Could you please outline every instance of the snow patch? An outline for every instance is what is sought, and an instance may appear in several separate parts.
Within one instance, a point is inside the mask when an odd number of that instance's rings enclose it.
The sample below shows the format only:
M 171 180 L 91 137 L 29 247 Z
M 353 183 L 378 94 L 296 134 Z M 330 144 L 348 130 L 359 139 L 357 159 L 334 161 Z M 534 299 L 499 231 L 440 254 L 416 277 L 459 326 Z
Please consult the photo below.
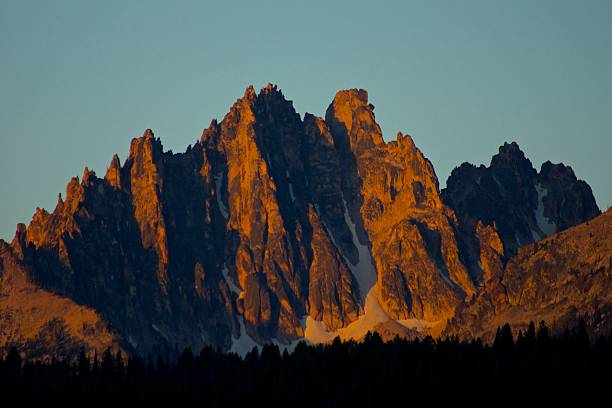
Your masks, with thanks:
M 337 331 L 327 331 L 326 327 L 322 321 L 318 321 L 314 319 L 310 316 L 307 316 L 304 322 L 305 329 L 304 332 L 304 338 L 308 341 L 315 344 L 322 343 L 326 343 L 331 341 L 337 335 Z
M 242 316 L 237 317 L 240 327 L 240 334 L 238 338 L 232 338 L 232 345 L 229 351 L 235 353 L 243 357 L 255 347 L 261 352 L 263 345 L 258 343 L 248 335 L 244 324 L 244 320 Z M 290 353 L 294 351 L 298 343 L 305 340 L 302 337 L 287 344 L 282 343 L 276 339 L 271 339 L 267 342 L 276 345 L 282 354 L 286 349 Z M 302 319 L 300 322 L 303 328 L 305 325 L 305 319 Z
M 352 235 L 353 243 L 358 251 L 358 262 L 354 266 L 351 262 L 347 262 L 356 279 L 357 279 L 362 298 L 363 299 L 367 298 L 367 294 L 376 283 L 377 278 L 370 252 L 369 247 L 360 243 L 356 231 L 356 225 L 350 217 L 345 199 L 343 196 L 344 218 L 346 223 Z
M 164 340 L 168 341 L 168 338 L 164 332 L 155 324 L 151 324 L 152 329 L 164 338 Z
M 492 178 L 499 188 L 502 193 L 506 191 L 495 175 L 493 175 Z
M 539 240 L 543 238 L 540 233 L 539 233 L 533 229 L 531 229 L 531 231 L 533 242 L 539 241 Z
M 521 246 L 521 241 L 516 230 L 514 232 L 515 238 L 516 244 L 517 242 L 517 247 L 520 246 Z
M 238 338 L 232 338 L 232 345 L 230 351 L 236 353 L 241 356 L 245 356 L 249 352 L 255 347 L 259 348 L 259 344 L 248 335 L 245 328 L 244 321 L 242 315 L 237 317 L 239 323 L 240 333 Z
M 290 174 L 288 170 L 286 170 L 285 173 L 286 176 L 289 181 L 288 183 L 290 196 L 291 196 L 292 201 L 296 201 L 296 198 L 294 192 L 292 183 L 290 180 Z
M 545 217 L 544 212 L 544 205 L 543 198 L 549 193 L 541 184 L 536 184 L 535 186 L 538 196 L 538 206 L 535 212 L 535 218 L 538 226 L 541 231 L 544 235 L 539 237 L 540 238 L 535 238 L 535 232 L 533 231 L 535 240 L 541 239 L 553 234 L 557 232 L 557 227 L 555 223 L 550 221 Z
M 356 226 L 349 215 L 346 202 L 343 197 L 344 217 L 352 235 L 353 243 L 357 249 L 359 257 L 355 265 L 344 257 L 346 262 L 358 283 L 363 303 L 363 313 L 354 321 L 345 327 L 334 331 L 328 331 L 323 323 L 308 316 L 305 323 L 305 339 L 313 343 L 327 343 L 337 336 L 344 340 L 351 339 L 360 339 L 377 325 L 390 320 L 389 316 L 383 310 L 378 300 L 378 291 L 377 278 L 369 247 L 360 242 L 356 233 Z
M 222 274 L 231 291 L 237 294 L 240 294 L 242 290 L 239 286 L 237 286 L 229 275 L 229 271 L 226 264 L 224 262 L 222 270 Z
M 296 201 L 296 198 L 294 194 L 293 187 L 291 182 L 289 182 L 289 191 L 292 201 Z
M 129 344 L 133 347 L 132 348 L 136 349 L 138 347 L 138 343 L 134 341 L 131 335 L 128 336 L 128 340 Z
M 398 320 L 396 321 L 406 328 L 418 331 L 420 333 L 426 333 L 432 328 L 440 322 L 431 322 L 424 320 L 414 318 L 410 318 L 412 319 Z
M 288 344 L 284 344 L 280 342 L 276 339 L 272 339 L 271 342 L 278 347 L 280 352 L 283 353 L 286 349 L 288 353 L 292 353 L 295 349 L 297 345 L 300 341 L 303 341 L 303 339 L 298 339 L 293 341 Z
M 368 331 L 372 331 L 378 324 L 391 320 L 381 307 L 378 301 L 378 286 L 376 283 L 368 292 L 365 300 L 364 311 L 357 319 L 345 327 L 334 331 L 328 331 L 323 322 L 316 320 L 309 316 L 306 319 L 306 325 L 304 339 L 313 343 L 326 343 L 331 341 L 337 336 L 344 340 L 353 339 L 358 340 L 364 337 Z
M 437 269 L 439 274 L 442 278 L 450 287 L 455 288 L 458 286 L 451 280 L 449 276 L 448 276 L 443 272 L 441 268 L 438 267 Z
M 223 179 L 223 173 L 220 173 L 215 176 L 215 194 L 218 206 L 222 214 L 225 219 L 228 219 L 228 212 L 227 208 L 223 202 L 222 200 L 221 193 L 221 187 Z
M 357 237 L 356 226 L 349 214 L 346 202 L 343 197 L 344 213 L 344 219 L 351 232 L 353 242 L 358 252 L 358 261 L 354 264 L 349 261 L 337 244 L 331 231 L 326 227 L 329 237 L 339 251 L 358 283 L 363 305 L 363 312 L 357 319 L 344 328 L 331 331 L 327 330 L 324 323 L 308 316 L 300 320 L 301 325 L 304 330 L 304 337 L 285 345 L 274 339 L 269 340 L 278 347 L 282 353 L 285 349 L 292 352 L 300 341 L 304 341 L 315 344 L 331 342 L 335 337 L 339 337 L 343 340 L 353 339 L 358 340 L 364 337 L 368 331 L 372 331 L 378 324 L 392 320 L 382 308 L 378 300 L 378 291 L 377 276 L 369 247 L 361 243 Z M 231 351 L 243 356 L 247 354 L 254 347 L 261 349 L 261 345 L 254 341 L 246 332 L 243 317 L 239 315 L 238 320 L 240 324 L 240 337 L 232 340 Z M 424 333 L 439 323 L 416 319 L 396 320 L 404 327 Z M 224 264 L 224 276 L 230 285 L 231 281 Z M 320 210 L 315 203 L 316 212 L 320 215 Z M 240 288 L 236 287 L 233 288 L 240 292 Z M 444 275 L 440 270 L 441 275 L 446 279 Z

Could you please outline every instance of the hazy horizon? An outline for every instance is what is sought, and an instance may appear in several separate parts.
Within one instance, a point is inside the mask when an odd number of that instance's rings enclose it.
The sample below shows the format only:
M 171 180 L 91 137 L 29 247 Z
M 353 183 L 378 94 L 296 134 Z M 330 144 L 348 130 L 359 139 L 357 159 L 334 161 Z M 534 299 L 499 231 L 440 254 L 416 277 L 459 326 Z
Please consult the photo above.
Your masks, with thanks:
M 603 1 L 569 2 L 553 1 L 504 3 L 500 2 L 404 2 L 383 6 L 365 2 L 311 2 L 292 5 L 280 1 L 232 8 L 223 5 L 136 3 L 109 2 L 87 6 L 78 2 L 8 2 L 0 3 L 0 89 L 0 169 L 5 176 L 0 186 L 0 238 L 11 240 L 18 222 L 29 223 L 36 206 L 52 210 L 70 177 L 81 175 L 85 165 L 103 176 L 114 152 L 124 161 L 132 138 L 151 128 L 167 150 L 182 151 L 195 142 L 213 118 L 221 119 L 250 83 L 258 90 L 269 82 L 277 84 L 302 117 L 307 112 L 322 116 L 337 90 L 356 87 L 367 89 L 386 140 L 393 140 L 398 131 L 409 134 L 433 164 L 442 187 L 453 168 L 466 161 L 486 165 L 504 142 L 516 141 L 538 171 L 544 161 L 563 162 L 590 185 L 602 211 L 612 204 L 611 163 L 612 141 L 612 3 Z

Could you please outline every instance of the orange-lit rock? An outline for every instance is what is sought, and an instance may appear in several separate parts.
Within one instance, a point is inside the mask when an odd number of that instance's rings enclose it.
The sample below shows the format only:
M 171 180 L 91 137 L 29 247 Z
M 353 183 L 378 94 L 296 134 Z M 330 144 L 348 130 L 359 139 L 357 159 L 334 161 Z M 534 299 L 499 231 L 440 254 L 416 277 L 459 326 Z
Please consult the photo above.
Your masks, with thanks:
M 460 259 L 453 226 L 456 222 L 452 210 L 442 205 L 438 190 L 438 182 L 431 164 L 416 147 L 411 137 L 398 134 L 396 141 L 384 143 L 374 117 L 373 106 L 368 104 L 367 92 L 356 90 L 339 92 L 327 111 L 326 120 L 332 132 L 336 144 L 345 158 L 345 174 L 348 205 L 354 215 L 357 207 L 370 244 L 378 275 L 379 301 L 390 316 L 399 319 L 417 318 L 429 320 L 440 320 L 451 316 L 455 306 L 466 296 L 474 293 L 475 287 Z
M 478 336 L 486 340 L 492 340 L 496 329 L 507 322 L 516 330 L 525 330 L 531 321 L 538 322 L 545 320 L 554 331 L 577 325 L 579 319 L 583 319 L 593 334 L 608 334 L 612 329 L 612 293 L 610 289 L 612 281 L 612 209 L 591 220 L 535 243 L 520 248 L 517 255 L 510 259 L 497 279 L 490 280 L 476 297 L 467 301 L 459 307 L 456 316 L 446 329 L 446 334 L 457 334 L 466 338 Z
M 139 225 L 142 243 L 145 249 L 153 248 L 159 256 L 158 271 L 158 278 L 159 284 L 163 291 L 167 291 L 167 267 L 169 259 L 166 229 L 162 209 L 162 204 L 159 196 L 163 193 L 164 185 L 164 178 L 160 175 L 163 171 L 163 161 L 159 161 L 162 154 L 161 142 L 155 139 L 152 131 L 148 128 L 141 138 L 132 139 L 129 157 L 126 165 L 130 170 L 130 190 L 135 218 Z
M 485 334 L 500 316 L 522 323 L 520 307 L 526 307 L 526 316 L 539 316 L 540 310 L 556 310 L 551 317 L 569 316 L 551 287 L 567 295 L 568 304 L 593 316 L 610 302 L 602 293 L 609 275 L 576 279 L 559 264 L 563 259 L 582 273 L 584 264 L 602 266 L 598 259 L 575 265 L 568 257 L 581 257 L 580 240 L 543 240 L 535 258 L 522 253 L 510 259 L 518 240 L 544 236 L 551 218 L 560 230 L 596 213 L 588 186 L 563 165 L 545 164 L 538 175 L 515 145 L 503 145 L 488 171 L 465 164 L 453 173 L 442 201 L 434 168 L 408 135 L 398 134 L 396 140 L 385 142 L 365 90 L 339 91 L 323 119 L 306 113 L 303 120 L 276 86 L 269 84 L 258 93 L 250 86 L 221 121 L 213 120 L 196 143 L 180 153 L 166 151 L 150 129 L 132 141 L 129 155 L 123 166 L 115 154 L 103 179 L 86 167 L 82 176 L 71 179 L 53 211 L 37 209 L 29 225 L 20 224 L 10 247 L 1 241 L 0 291 L 9 297 L 0 299 L 0 325 L 26 339 L 45 338 L 40 345 L 54 347 L 42 326 L 65 331 L 72 344 L 101 349 L 110 345 L 141 354 L 191 346 L 195 351 L 208 343 L 228 350 L 246 335 L 261 344 L 273 341 L 288 344 L 316 329 L 322 340 L 338 335 L 362 337 L 368 330 L 380 330 L 387 336 L 422 336 L 435 326 L 438 333 L 461 306 L 448 332 Z M 8 316 L 19 309 L 33 318 L 18 325 Z M 605 256 L 594 240 L 585 239 L 585 250 Z M 78 326 L 85 323 L 98 329 L 84 332 Z M 575 288 L 591 293 L 584 302 Z M 607 229 L 598 227 L 599 238 L 605 239 Z M 23 290 L 35 293 L 29 299 Z
M 112 159 L 106 173 L 105 178 L 111 186 L 117 189 L 121 189 L 121 166 L 120 161 L 118 155 L 115 154 Z

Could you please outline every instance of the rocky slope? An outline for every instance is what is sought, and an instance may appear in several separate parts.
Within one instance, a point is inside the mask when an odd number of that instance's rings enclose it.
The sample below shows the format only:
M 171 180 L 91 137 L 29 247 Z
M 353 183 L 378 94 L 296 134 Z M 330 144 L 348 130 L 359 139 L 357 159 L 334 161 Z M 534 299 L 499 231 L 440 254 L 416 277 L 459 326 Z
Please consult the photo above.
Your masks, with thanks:
M 555 330 L 576 326 L 579 319 L 583 319 L 592 332 L 598 334 L 609 334 L 612 329 L 612 218 L 612 208 L 603 214 L 587 222 L 535 243 L 520 247 L 517 255 L 510 260 L 502 271 L 487 282 L 480 293 L 460 306 L 446 329 L 446 334 L 458 334 L 469 339 L 478 336 L 486 340 L 492 340 L 497 327 L 509 322 L 514 329 L 525 331 L 531 320 L 537 322 L 544 320 Z
M 474 285 L 464 265 L 460 262 L 454 227 L 456 220 L 452 211 L 441 203 L 437 178 L 431 164 L 415 146 L 410 136 L 398 134 L 396 141 L 385 143 L 373 113 L 373 106 L 368 103 L 366 91 L 350 90 L 338 93 L 325 114 L 344 166 L 345 194 L 348 213 L 356 226 L 357 236 L 362 243 L 371 247 L 378 300 L 387 314 L 393 319 L 404 320 L 413 318 L 435 321 L 446 318 L 461 299 L 474 293 Z
M 443 325 L 466 299 L 480 296 L 502 272 L 508 256 L 520 245 L 553 232 L 541 220 L 552 223 L 560 230 L 594 216 L 598 211 L 587 184 L 576 180 L 570 168 L 546 163 L 538 175 L 515 145 L 504 145 L 488 170 L 464 164 L 454 172 L 442 196 L 434 169 L 408 135 L 398 134 L 396 141 L 385 142 L 365 90 L 339 91 L 322 119 L 308 113 L 302 119 L 276 86 L 268 85 L 258 93 L 250 86 L 220 122 L 213 120 L 200 139 L 183 153 L 166 152 L 150 130 L 132 141 L 129 155 L 123 164 L 114 156 L 103 179 L 86 168 L 81 179 L 72 178 L 53 212 L 38 209 L 29 226 L 19 225 L 12 245 L 2 244 L 1 290 L 2 340 L 6 347 L 10 342 L 4 332 L 27 340 L 50 320 L 64 316 L 58 306 L 43 314 L 31 312 L 31 322 L 8 317 L 13 309 L 28 310 L 36 305 L 61 303 L 69 318 L 64 331 L 80 346 L 90 349 L 112 346 L 139 353 L 189 347 L 197 349 L 206 343 L 241 352 L 257 343 L 274 342 L 287 345 L 303 338 L 313 341 L 327 341 L 334 337 L 359 338 L 373 328 L 389 334 L 414 335 Z M 96 326 L 95 339 L 78 325 Z M 52 350 L 55 339 L 44 346 Z M 31 291 L 28 297 L 15 294 Z M 492 206 L 502 202 L 501 211 Z
M 120 339 L 108 329 L 107 324 L 95 310 L 77 304 L 68 298 L 59 296 L 38 286 L 29 279 L 26 267 L 21 263 L 7 244 L 0 241 L 0 344 L 5 348 L 15 347 L 26 352 L 27 358 L 44 358 L 55 354 L 76 357 L 80 351 L 81 347 L 101 350 L 111 346 L 114 350 L 120 349 L 119 345 Z

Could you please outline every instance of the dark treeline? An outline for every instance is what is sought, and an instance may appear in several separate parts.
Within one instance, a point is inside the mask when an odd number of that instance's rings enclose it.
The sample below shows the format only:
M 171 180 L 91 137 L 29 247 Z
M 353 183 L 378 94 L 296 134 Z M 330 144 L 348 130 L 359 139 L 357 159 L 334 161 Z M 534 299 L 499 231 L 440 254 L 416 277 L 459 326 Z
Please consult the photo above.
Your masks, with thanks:
M 352 405 L 377 407 L 389 402 L 402 407 L 421 404 L 437 406 L 444 402 L 520 404 L 561 402 L 582 405 L 610 395 L 612 343 L 603 336 L 591 342 L 583 325 L 553 337 L 543 322 L 537 327 L 532 323 L 527 331 L 514 338 L 509 325 L 499 328 L 493 346 L 485 345 L 479 339 L 464 343 L 456 338 L 411 340 L 397 339 L 386 343 L 376 334 L 370 334 L 361 342 L 335 340 L 332 344 L 312 346 L 301 342 L 291 354 L 271 344 L 252 351 L 243 358 L 208 346 L 196 354 L 187 348 L 178 358 L 125 356 L 108 351 L 90 360 L 83 352 L 77 361 L 54 359 L 50 362 L 24 361 L 14 348 L 0 359 L 0 404 L 4 406 L 97 406 L 149 406 L 154 405 L 215 407 L 244 405 L 330 407 Z

